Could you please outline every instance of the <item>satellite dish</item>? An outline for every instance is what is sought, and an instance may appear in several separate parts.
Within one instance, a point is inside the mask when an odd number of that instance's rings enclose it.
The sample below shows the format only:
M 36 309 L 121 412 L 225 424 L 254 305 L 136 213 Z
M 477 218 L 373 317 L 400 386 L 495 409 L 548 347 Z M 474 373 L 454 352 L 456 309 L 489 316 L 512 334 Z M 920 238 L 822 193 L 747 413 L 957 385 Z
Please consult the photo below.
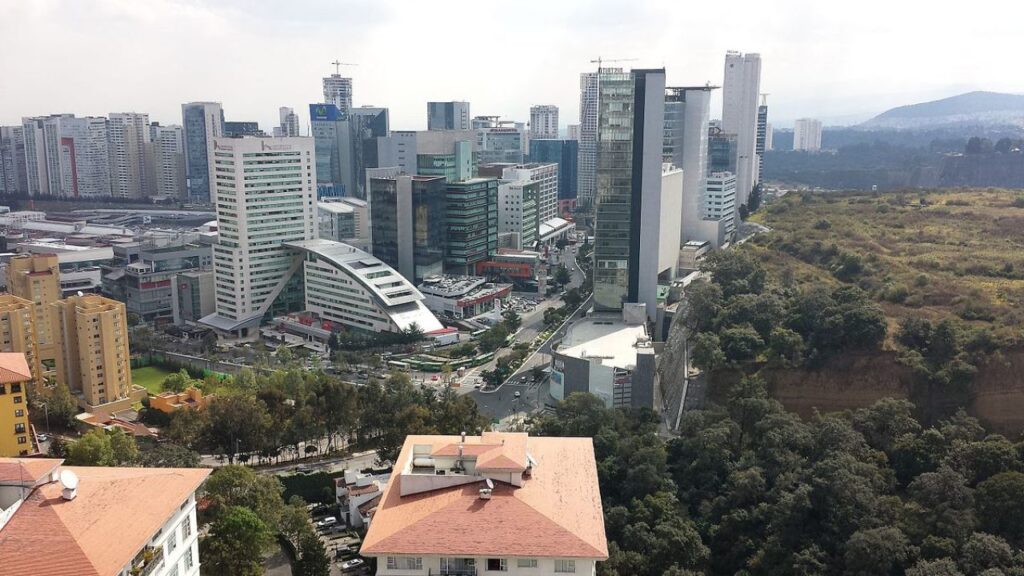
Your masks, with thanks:
M 488 489 L 493 489 L 494 487 L 494 485 L 491 479 L 489 478 L 486 479 L 486 484 Z
M 68 490 L 76 490 L 79 482 L 78 476 L 71 470 L 64 469 L 60 472 L 59 479 L 63 487 Z

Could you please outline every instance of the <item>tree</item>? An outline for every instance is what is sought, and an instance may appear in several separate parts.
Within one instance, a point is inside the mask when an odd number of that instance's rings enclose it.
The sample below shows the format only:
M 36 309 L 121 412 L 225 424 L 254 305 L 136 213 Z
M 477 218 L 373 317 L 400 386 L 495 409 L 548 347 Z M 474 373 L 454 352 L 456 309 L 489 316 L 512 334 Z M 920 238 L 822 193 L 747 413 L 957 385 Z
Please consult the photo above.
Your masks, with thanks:
M 991 477 L 978 485 L 976 496 L 979 515 L 983 527 L 994 534 L 1002 535 L 1012 539 L 1024 539 L 1024 478 L 1024 474 L 1017 472 L 1002 472 Z
M 43 397 L 47 405 L 46 409 L 49 417 L 54 419 L 54 422 L 62 426 L 69 427 L 73 425 L 75 421 L 74 418 L 78 410 L 78 406 L 66 383 L 58 382 L 43 395 Z
M 189 449 L 198 449 L 199 446 L 209 424 L 208 411 L 204 409 L 180 409 L 171 413 L 168 424 L 164 430 L 164 435 L 174 443 Z
M 584 297 L 578 288 L 572 288 L 565 293 L 562 297 L 562 299 L 568 309 L 574 310 L 580 306 L 584 302 Z
M 715 326 L 717 319 L 723 308 L 723 294 L 722 289 L 718 284 L 699 279 L 685 288 L 685 309 L 684 324 L 692 332 L 709 331 Z
M 186 369 L 182 368 L 179 372 L 168 375 L 164 380 L 162 384 L 163 390 L 175 392 L 179 393 L 192 386 L 195 386 L 195 383 L 191 376 Z
M 700 269 L 711 277 L 711 281 L 720 287 L 723 297 L 728 299 L 738 294 L 759 294 L 764 290 L 766 279 L 766 271 L 750 252 L 739 250 L 724 250 L 714 252 L 707 256 L 702 263 Z
M 571 282 L 571 275 L 568 269 L 564 264 L 559 264 L 554 273 L 553 278 L 554 283 L 558 285 L 563 286 Z
M 705 371 L 713 370 L 723 364 L 726 360 L 725 354 L 722 351 L 719 338 L 717 335 L 710 333 L 700 333 L 691 339 L 691 361 L 694 366 Z
M 762 200 L 762 187 L 759 183 L 753 189 L 749 195 L 747 205 L 749 213 L 756 212 L 760 207 Z
M 221 396 L 210 402 L 207 411 L 209 419 L 209 425 L 205 427 L 206 440 L 210 448 L 218 454 L 226 455 L 230 463 L 234 463 L 235 456 L 240 451 L 257 451 L 262 447 L 266 431 L 270 428 L 271 422 L 264 403 L 252 397 L 243 395 Z
M 845 560 L 848 574 L 861 576 L 881 576 L 898 573 L 910 555 L 910 543 L 906 536 L 897 528 L 890 526 L 856 531 L 846 543 Z
M 534 365 L 530 371 L 531 375 L 531 379 L 535 382 L 539 381 L 543 378 L 545 374 L 545 370 L 544 366 L 540 365 Z
M 134 463 L 138 457 L 138 450 L 134 437 L 124 433 L 119 427 L 109 431 L 100 428 L 94 428 L 78 440 L 70 444 L 67 449 L 67 462 L 72 465 L 87 466 L 114 466 Z
M 906 571 L 906 576 L 964 576 L 957 567 L 955 562 L 949 558 L 943 558 L 936 560 L 923 560 L 919 561 L 911 568 Z
M 494 326 L 481 335 L 479 339 L 479 347 L 482 352 L 492 352 L 504 346 L 507 340 L 509 333 L 505 323 L 499 323 Z
M 280 530 L 281 520 L 285 507 L 282 497 L 284 487 L 276 476 L 258 474 L 246 466 L 230 465 L 216 469 L 206 482 L 205 493 L 211 504 L 211 510 L 216 518 L 237 507 L 243 507 L 254 512 L 264 521 L 270 530 Z
M 137 461 L 144 467 L 187 468 L 198 467 L 200 463 L 200 456 L 198 453 L 176 444 L 167 442 L 159 444 L 153 449 L 141 452 Z
M 330 562 L 326 550 L 317 534 L 310 529 L 301 534 L 299 539 L 298 556 L 293 568 L 293 573 L 297 576 L 330 576 Z
M 744 324 L 721 330 L 721 347 L 727 361 L 739 363 L 755 359 L 764 347 L 764 343 L 760 336 L 754 328 L 748 324 Z
M 204 549 L 201 553 L 204 565 L 208 566 L 211 572 L 235 576 L 261 576 L 263 572 L 263 551 L 273 542 L 273 533 L 266 523 L 254 512 L 244 507 L 236 506 L 230 508 L 211 526 L 209 535 L 203 540 Z
M 518 330 L 522 323 L 521 319 L 517 312 L 513 309 L 509 308 L 502 313 L 506 330 L 510 334 L 514 333 Z
M 959 560 L 960 568 L 969 576 L 979 575 L 984 571 L 991 569 L 1005 569 L 1011 566 L 1013 558 L 1013 550 L 1005 540 L 994 535 L 983 533 L 974 533 L 962 547 Z
M 746 221 L 749 217 L 750 211 L 746 204 L 740 204 L 738 210 L 739 216 L 742 221 Z

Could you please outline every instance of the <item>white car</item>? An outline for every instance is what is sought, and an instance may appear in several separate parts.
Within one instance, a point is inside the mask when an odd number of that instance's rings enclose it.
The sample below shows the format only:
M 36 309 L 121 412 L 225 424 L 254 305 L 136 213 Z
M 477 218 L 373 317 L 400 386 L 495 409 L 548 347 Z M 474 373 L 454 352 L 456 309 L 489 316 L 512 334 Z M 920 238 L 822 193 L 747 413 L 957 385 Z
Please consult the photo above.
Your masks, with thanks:
M 342 563 L 340 568 L 344 571 L 353 569 L 358 567 L 364 564 L 364 559 L 356 558 Z
M 521 393 L 520 391 L 516 391 L 514 395 L 515 398 L 519 398 L 521 397 Z
M 323 529 L 330 527 L 334 525 L 338 522 L 336 517 L 330 516 L 320 520 L 316 524 L 317 528 Z

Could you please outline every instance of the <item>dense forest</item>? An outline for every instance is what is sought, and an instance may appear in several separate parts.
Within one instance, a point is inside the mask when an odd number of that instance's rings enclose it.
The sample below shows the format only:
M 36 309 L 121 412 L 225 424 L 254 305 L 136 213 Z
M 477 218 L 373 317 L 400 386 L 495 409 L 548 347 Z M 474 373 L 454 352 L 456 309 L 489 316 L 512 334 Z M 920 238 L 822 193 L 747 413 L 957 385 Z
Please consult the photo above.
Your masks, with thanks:
M 987 434 L 977 421 L 960 412 L 927 428 L 918 422 L 908 401 L 884 400 L 867 409 L 801 420 L 770 399 L 758 378 L 747 378 L 730 391 L 724 405 L 684 414 L 679 437 L 664 442 L 656 433 L 657 417 L 649 411 L 627 412 L 607 409 L 595 397 L 575 394 L 559 405 L 556 413 L 538 417 L 530 426 L 534 435 L 593 436 L 611 557 L 597 568 L 602 576 L 709 575 L 813 575 L 1007 576 L 1024 574 L 1024 481 L 1022 447 L 1001 436 Z

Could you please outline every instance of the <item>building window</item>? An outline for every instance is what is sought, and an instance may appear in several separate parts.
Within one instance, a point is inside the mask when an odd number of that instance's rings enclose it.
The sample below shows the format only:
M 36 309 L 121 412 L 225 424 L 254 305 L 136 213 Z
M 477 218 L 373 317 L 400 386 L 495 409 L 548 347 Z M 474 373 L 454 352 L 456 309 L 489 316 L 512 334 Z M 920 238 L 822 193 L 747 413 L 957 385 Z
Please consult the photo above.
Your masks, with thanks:
M 16 404 L 20 404 L 23 402 L 23 398 L 20 396 L 14 396 L 13 399 L 13 403 Z
M 172 553 L 176 548 L 178 544 L 177 535 L 177 531 L 172 531 L 167 540 L 167 546 L 168 554 Z
M 175 562 L 167 573 L 167 576 L 178 576 L 179 572 L 178 570 L 178 566 L 177 562 Z
M 193 557 L 192 548 L 191 546 L 185 551 L 184 558 L 184 564 L 186 572 L 190 570 L 193 566 Z
M 20 393 L 22 390 L 22 385 L 19 383 L 15 383 L 11 385 L 11 389 L 12 393 Z
M 181 524 L 181 528 L 182 540 L 185 541 L 189 538 L 192 532 L 191 521 L 191 515 L 187 515 L 183 520 Z
M 25 432 L 25 424 L 21 423 L 17 423 L 16 425 L 15 423 L 14 431 L 16 434 L 20 434 Z
M 390 556 L 387 559 L 387 568 L 390 570 L 422 570 L 422 557 Z
M 24 415 L 24 410 L 22 409 L 18 409 L 16 410 L 15 411 L 15 417 L 23 417 Z
M 517 568 L 538 568 L 538 560 L 535 558 L 521 558 L 517 560 Z
M 576 573 L 575 561 L 568 559 L 555 559 L 555 573 Z
M 487 571 L 498 571 L 503 572 L 508 570 L 507 559 L 503 559 L 489 558 L 487 561 Z
M 26 444 L 27 442 L 27 437 L 23 436 L 21 436 L 17 438 L 17 443 L 20 444 Z

